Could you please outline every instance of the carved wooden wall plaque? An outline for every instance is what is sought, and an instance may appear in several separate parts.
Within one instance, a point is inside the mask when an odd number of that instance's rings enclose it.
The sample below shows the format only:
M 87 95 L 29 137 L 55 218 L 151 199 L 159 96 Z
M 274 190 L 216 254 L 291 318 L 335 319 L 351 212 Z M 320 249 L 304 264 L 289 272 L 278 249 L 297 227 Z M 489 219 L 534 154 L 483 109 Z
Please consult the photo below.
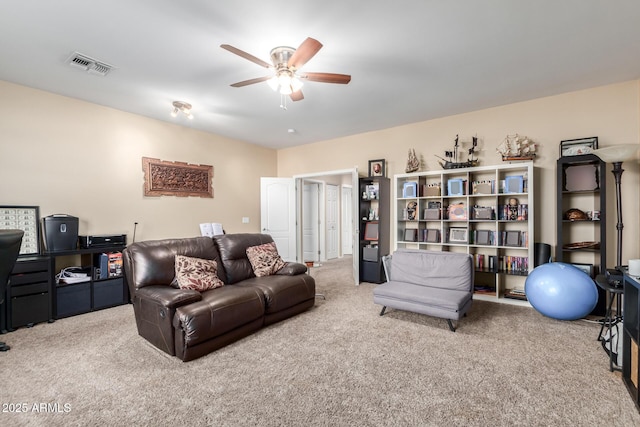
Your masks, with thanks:
M 185 197 L 191 196 L 200 197 L 213 198 L 212 177 L 213 179 L 213 166 L 207 165 L 195 165 L 182 162 L 177 162 L 163 161 L 158 159 L 143 157 L 142 162 L 144 174 L 144 196 L 158 196 L 167 195 Z

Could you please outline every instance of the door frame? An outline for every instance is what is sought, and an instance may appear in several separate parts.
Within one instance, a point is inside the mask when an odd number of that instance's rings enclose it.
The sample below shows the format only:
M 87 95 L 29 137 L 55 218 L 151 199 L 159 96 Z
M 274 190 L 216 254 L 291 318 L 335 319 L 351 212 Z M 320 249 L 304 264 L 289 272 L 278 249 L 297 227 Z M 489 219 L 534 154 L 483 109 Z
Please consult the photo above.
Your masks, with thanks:
M 354 189 L 359 188 L 359 179 L 357 166 L 353 167 L 355 168 L 300 174 L 293 176 L 295 183 L 297 199 L 296 220 L 296 237 L 297 257 L 299 260 L 303 259 L 302 234 L 302 202 L 303 180 L 317 178 L 322 176 L 345 175 L 351 175 L 351 184 Z M 353 252 L 358 246 L 359 231 L 358 210 L 358 206 L 359 198 L 352 195 L 352 242 Z M 354 252 L 353 257 L 352 273 L 355 285 L 359 286 L 360 282 L 359 273 L 359 258 Z
M 350 194 L 349 201 L 351 211 L 353 207 L 353 187 L 350 185 L 342 184 L 340 187 L 340 198 L 341 206 L 345 206 L 344 205 L 346 190 L 348 189 Z M 345 230 L 344 219 L 349 217 L 344 215 L 344 208 L 341 209 L 341 233 L 344 234 L 347 230 L 350 237 L 352 233 L 353 224 L 351 223 L 348 228 L 349 229 Z M 343 242 L 340 248 L 341 256 L 348 255 L 353 255 L 354 249 L 352 245 L 349 253 L 344 252 L 345 246 Z M 349 212 L 352 214 L 349 216 L 353 217 L 353 212 Z M 353 239 L 349 239 L 351 240 L 351 246 L 353 243 Z M 343 240 L 341 235 L 341 242 Z
M 326 260 L 330 259 L 330 246 L 328 245 L 329 225 L 329 219 L 332 215 L 329 215 L 329 207 L 332 206 L 328 203 L 329 187 L 335 187 L 335 205 L 338 211 L 334 212 L 336 225 L 337 228 L 334 233 L 336 240 L 335 244 L 337 245 L 334 259 L 342 256 L 341 250 L 342 228 L 341 220 L 342 202 L 341 197 L 340 184 L 336 184 L 324 183 L 324 195 L 323 199 L 324 203 L 324 211 L 325 215 L 323 227 L 324 231 L 325 255 Z
M 324 188 L 325 184 L 324 181 L 312 179 L 303 179 L 301 185 L 302 189 L 300 201 L 300 218 L 299 222 L 300 226 L 300 235 L 302 243 L 304 228 L 304 218 L 302 214 L 304 209 L 304 186 L 307 184 L 312 184 L 317 185 L 317 194 L 318 198 L 317 205 L 317 216 L 318 220 L 315 226 L 317 235 L 318 245 L 316 249 L 317 251 L 318 262 L 326 261 L 322 244 L 325 238 L 324 231 L 325 218 L 323 214 L 324 210 Z M 300 246 L 302 254 L 300 259 L 304 261 L 304 248 L 302 244 Z

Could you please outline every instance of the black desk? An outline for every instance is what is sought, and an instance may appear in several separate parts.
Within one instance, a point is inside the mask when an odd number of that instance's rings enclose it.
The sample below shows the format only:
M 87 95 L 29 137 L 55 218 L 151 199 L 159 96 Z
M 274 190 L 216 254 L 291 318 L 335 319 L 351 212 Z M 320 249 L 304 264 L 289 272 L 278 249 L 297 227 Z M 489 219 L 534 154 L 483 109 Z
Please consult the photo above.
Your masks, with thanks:
M 611 332 L 613 328 L 623 321 L 621 300 L 620 296 L 623 294 L 624 288 L 621 283 L 619 287 L 610 285 L 605 275 L 598 275 L 595 280 L 597 285 L 606 292 L 608 300 L 604 319 L 597 340 L 602 342 L 604 348 L 605 338 L 603 335 L 605 328 L 607 328 L 609 340 L 612 336 Z M 609 356 L 610 371 L 621 371 L 622 360 L 620 359 L 621 355 L 618 355 L 619 358 L 614 365 L 612 348 L 617 347 L 616 341 L 610 342 Z M 616 313 L 613 317 L 612 306 L 615 299 L 616 303 Z M 616 335 L 618 340 L 622 338 L 620 336 L 621 331 Z

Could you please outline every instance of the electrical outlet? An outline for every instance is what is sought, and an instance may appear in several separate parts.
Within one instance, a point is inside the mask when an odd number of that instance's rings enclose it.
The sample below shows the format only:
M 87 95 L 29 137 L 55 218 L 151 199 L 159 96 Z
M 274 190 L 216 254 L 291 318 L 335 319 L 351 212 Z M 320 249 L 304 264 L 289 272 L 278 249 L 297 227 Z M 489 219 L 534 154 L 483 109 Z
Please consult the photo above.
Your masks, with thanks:
M 249 217 L 242 217 L 242 223 L 244 224 L 248 224 L 250 222 Z

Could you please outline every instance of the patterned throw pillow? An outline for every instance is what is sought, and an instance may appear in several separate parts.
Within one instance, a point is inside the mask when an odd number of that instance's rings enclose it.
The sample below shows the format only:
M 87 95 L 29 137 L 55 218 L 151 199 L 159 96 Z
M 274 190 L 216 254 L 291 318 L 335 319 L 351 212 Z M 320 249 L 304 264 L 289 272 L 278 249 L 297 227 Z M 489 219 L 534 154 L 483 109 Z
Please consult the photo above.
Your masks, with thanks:
M 274 274 L 286 265 L 285 263 L 279 255 L 276 246 L 274 242 L 264 244 L 250 247 L 246 249 L 247 256 L 250 262 L 256 277 L 261 277 Z
M 175 262 L 175 275 L 178 286 L 182 289 L 189 289 L 201 292 L 211 289 L 221 287 L 225 284 L 219 278 L 217 274 L 217 262 L 214 260 L 208 260 L 180 255 L 176 255 Z

